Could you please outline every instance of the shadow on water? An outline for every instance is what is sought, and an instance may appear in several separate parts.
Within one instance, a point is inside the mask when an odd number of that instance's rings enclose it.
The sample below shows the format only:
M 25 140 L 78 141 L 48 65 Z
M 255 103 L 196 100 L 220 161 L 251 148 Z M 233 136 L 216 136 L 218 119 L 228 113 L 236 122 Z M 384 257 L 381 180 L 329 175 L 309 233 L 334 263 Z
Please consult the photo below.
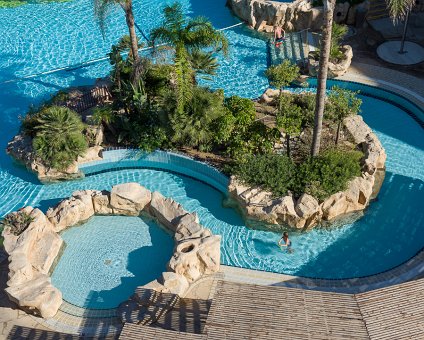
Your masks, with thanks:
M 98 309 L 109 308 L 117 306 L 131 296 L 137 287 L 148 283 L 160 277 L 161 273 L 166 270 L 166 266 L 173 253 L 173 239 L 170 235 L 166 239 L 163 235 L 166 231 L 150 220 L 144 220 L 148 227 L 152 245 L 139 248 L 129 253 L 128 258 L 127 271 L 134 275 L 131 277 L 122 277 L 120 285 L 110 290 L 106 290 L 100 291 L 92 290 L 87 297 L 85 304 L 88 308 L 94 308 Z
M 229 224 L 236 225 L 245 225 L 241 216 L 235 209 L 231 208 L 227 208 L 223 206 L 223 202 L 224 196 L 221 192 L 205 184 L 187 177 L 181 176 L 186 193 L 187 197 L 189 197 L 199 201 L 202 207 L 207 207 L 208 211 L 217 219 Z
M 424 199 L 424 181 L 418 180 L 388 172 L 377 201 L 371 203 L 363 218 L 354 223 L 346 233 L 317 256 L 298 270 L 295 274 L 299 276 L 309 276 L 323 278 L 345 278 L 375 274 L 392 268 L 404 262 L 421 250 L 424 237 L 424 211 L 421 206 Z

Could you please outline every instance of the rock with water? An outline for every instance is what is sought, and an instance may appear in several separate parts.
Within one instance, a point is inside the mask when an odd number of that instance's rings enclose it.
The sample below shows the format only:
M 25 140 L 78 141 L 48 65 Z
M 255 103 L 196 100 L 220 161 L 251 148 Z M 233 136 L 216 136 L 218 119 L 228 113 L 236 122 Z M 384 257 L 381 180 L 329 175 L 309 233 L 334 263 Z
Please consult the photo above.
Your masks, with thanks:
M 110 195 L 110 206 L 112 207 L 114 214 L 119 214 L 133 216 L 138 216 L 143 209 L 150 203 L 152 196 L 151 192 L 149 190 L 137 183 L 126 183 L 113 186 Z
M 55 226 L 55 231 L 58 232 L 70 226 L 73 226 L 88 219 L 94 215 L 94 209 L 92 199 L 92 191 L 88 190 L 86 191 L 79 191 L 74 193 L 72 197 L 61 201 L 56 207 L 48 209 L 47 216 L 52 224 Z
M 95 191 L 92 197 L 95 214 L 102 215 L 109 215 L 113 213 L 113 210 L 110 204 L 110 192 L 106 191 Z
M 166 198 L 158 192 L 153 192 L 151 201 L 149 209 L 151 214 L 162 224 L 172 231 L 175 232 L 181 218 L 182 217 L 187 214 L 187 213 L 180 204 L 176 202 L 171 198 Z

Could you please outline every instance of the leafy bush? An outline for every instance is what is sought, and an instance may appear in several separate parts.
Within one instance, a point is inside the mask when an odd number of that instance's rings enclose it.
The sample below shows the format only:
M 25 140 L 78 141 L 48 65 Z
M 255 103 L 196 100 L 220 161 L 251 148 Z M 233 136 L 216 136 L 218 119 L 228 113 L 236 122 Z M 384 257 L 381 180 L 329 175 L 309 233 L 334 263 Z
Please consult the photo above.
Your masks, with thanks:
M 276 196 L 281 196 L 286 195 L 288 190 L 292 187 L 296 169 L 294 164 L 289 157 L 284 155 L 272 154 L 255 155 L 247 154 L 242 160 L 242 161 L 233 168 L 233 173 L 244 182 L 253 186 L 258 186 L 266 190 L 270 191 Z
M 84 126 L 79 115 L 70 109 L 56 106 L 44 108 L 33 117 L 34 122 L 33 129 L 35 132 L 35 136 L 33 140 L 33 146 L 36 153 L 48 166 L 60 170 L 66 169 L 78 156 L 83 154 L 87 148 L 87 143 L 83 134 Z
M 361 175 L 360 159 L 364 155 L 358 151 L 350 151 L 330 150 L 320 155 L 299 165 L 297 172 L 297 176 L 293 190 L 298 196 L 305 192 L 321 200 L 335 193 L 346 189 L 348 181 L 357 176 Z
M 191 100 L 185 104 L 184 111 L 180 112 L 177 108 L 177 100 L 174 93 L 170 93 L 167 100 L 166 109 L 168 113 L 172 137 L 171 140 L 178 145 L 183 146 L 195 147 L 201 150 L 210 150 L 213 144 L 215 131 L 216 121 L 226 113 L 223 104 L 223 94 L 219 91 L 214 92 L 204 87 L 193 87 L 193 96 Z
M 299 77 L 299 68 L 297 65 L 293 64 L 286 58 L 281 64 L 274 66 L 268 68 L 265 73 L 266 77 L 269 79 L 270 85 L 278 89 L 281 89 L 287 86 L 297 78 Z
M 33 222 L 34 218 L 24 211 L 19 211 L 17 212 L 13 212 L 5 216 L 3 220 L 0 223 L 3 227 L 10 227 L 11 231 L 14 235 L 18 236 Z
M 357 151 L 350 151 L 330 150 L 317 157 L 300 164 L 293 163 L 290 158 L 284 155 L 274 154 L 269 154 L 257 155 L 247 154 L 243 158 L 239 159 L 239 163 L 232 168 L 231 172 L 236 175 L 245 183 L 252 186 L 259 186 L 266 190 L 270 191 L 276 196 L 280 196 L 287 195 L 290 190 L 297 198 L 303 193 L 307 193 L 315 197 L 321 201 L 333 194 L 339 191 L 345 190 L 349 181 L 353 178 L 361 175 L 360 159 L 363 157 L 362 153 Z

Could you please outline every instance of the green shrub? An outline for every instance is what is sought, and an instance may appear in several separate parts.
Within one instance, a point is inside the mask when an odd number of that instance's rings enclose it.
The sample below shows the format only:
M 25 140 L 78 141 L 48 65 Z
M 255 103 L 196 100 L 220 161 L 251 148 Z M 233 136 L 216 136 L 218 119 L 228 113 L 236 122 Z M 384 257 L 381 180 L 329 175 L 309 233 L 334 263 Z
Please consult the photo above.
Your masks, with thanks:
M 350 151 L 330 150 L 320 155 L 299 165 L 297 172 L 297 176 L 293 190 L 298 196 L 305 192 L 321 200 L 335 193 L 346 189 L 348 181 L 357 176 L 361 175 L 360 159 L 364 155 L 358 151 Z
M 281 196 L 286 195 L 288 190 L 292 187 L 296 169 L 294 164 L 288 156 L 276 154 L 267 154 L 257 155 L 247 154 L 233 169 L 233 173 L 245 183 L 254 186 L 258 186 L 266 190 L 270 191 L 276 196 Z
M 248 154 L 243 157 L 238 159 L 238 163 L 231 168 L 230 172 L 236 175 L 245 183 L 252 186 L 258 186 L 266 190 L 270 191 L 276 196 L 280 196 L 287 195 L 289 191 L 293 193 L 295 197 L 299 197 L 302 193 L 307 193 L 315 197 L 321 201 L 333 194 L 339 191 L 345 190 L 349 181 L 353 178 L 361 175 L 361 171 L 360 160 L 363 154 L 357 151 L 351 151 L 347 152 L 338 150 L 330 150 L 315 158 L 300 164 L 293 163 L 290 158 L 284 155 L 274 154 L 268 154 L 256 155 Z
M 24 211 L 17 211 L 19 212 L 14 212 L 10 213 L 4 217 L 4 218 L 0 223 L 1 230 L 5 227 L 10 227 L 12 232 L 15 236 L 19 236 L 22 232 L 26 230 L 26 229 L 34 219 L 34 218 Z
M 177 110 L 175 95 L 171 94 L 167 99 L 166 108 L 168 114 L 171 132 L 172 135 L 171 140 L 178 145 L 198 148 L 200 150 L 210 150 L 213 144 L 215 131 L 216 121 L 225 114 L 225 109 L 223 105 L 223 94 L 219 91 L 213 92 L 206 88 L 202 87 L 193 87 L 193 95 L 190 101 L 186 103 L 183 112 Z
M 33 146 L 36 153 L 46 164 L 46 165 L 59 170 L 65 170 L 77 157 L 85 152 L 87 148 L 87 143 L 83 134 L 84 126 L 79 115 L 70 109 L 62 107 L 53 106 L 48 108 L 45 108 L 34 116 L 34 124 L 33 129 L 35 132 L 35 136 L 33 140 Z
M 332 32 L 331 40 L 330 55 L 330 59 L 335 60 L 341 59 L 343 58 L 343 54 L 340 49 L 340 44 L 342 40 L 347 33 L 349 28 L 345 25 L 341 25 L 334 22 L 333 21 Z

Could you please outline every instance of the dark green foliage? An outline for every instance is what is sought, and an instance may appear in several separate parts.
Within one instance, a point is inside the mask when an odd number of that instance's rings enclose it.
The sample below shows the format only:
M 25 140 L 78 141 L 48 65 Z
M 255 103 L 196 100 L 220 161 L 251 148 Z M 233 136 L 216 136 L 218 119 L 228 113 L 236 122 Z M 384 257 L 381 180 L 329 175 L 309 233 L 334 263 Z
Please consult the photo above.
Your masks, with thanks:
M 0 220 L 0 224 L 2 228 L 6 227 L 10 227 L 12 232 L 15 236 L 19 236 L 23 231 L 25 231 L 28 226 L 33 222 L 34 218 L 24 211 L 17 211 L 19 212 L 14 212 L 7 214 L 1 222 Z
M 256 155 L 248 154 L 233 168 L 233 171 L 242 181 L 251 185 L 263 187 L 261 188 L 271 191 L 276 196 L 281 196 L 286 195 L 288 190 L 292 187 L 296 169 L 294 164 L 289 157 L 283 155 L 273 154 Z
M 280 196 L 287 195 L 289 191 L 297 197 L 306 192 L 317 198 L 321 201 L 333 194 L 339 191 L 346 189 L 348 181 L 361 174 L 360 160 L 364 154 L 357 151 L 350 151 L 330 150 L 312 159 L 300 164 L 294 164 L 288 156 L 276 154 L 254 155 L 247 155 L 241 159 L 242 161 L 233 167 L 231 171 L 247 184 L 254 186 L 259 186 L 266 190 L 270 191 L 276 196 Z
M 297 95 L 293 96 L 293 103 L 300 107 L 302 111 L 303 123 L 302 127 L 309 126 L 313 126 L 314 120 L 314 114 L 316 102 L 316 97 L 315 93 L 307 92 Z
M 293 64 L 287 59 L 280 64 L 275 66 L 268 67 L 265 73 L 266 77 L 269 79 L 270 85 L 278 89 L 281 89 L 287 86 L 297 78 L 299 77 L 299 68 L 297 65 Z
M 321 200 L 339 191 L 346 189 L 348 181 L 354 177 L 361 175 L 360 159 L 364 156 L 360 151 L 353 151 L 329 150 L 309 161 L 305 162 L 299 167 L 298 172 L 297 186 L 294 191 L 298 194 L 305 192 Z
M 331 40 L 330 55 L 330 59 L 335 60 L 343 58 L 343 54 L 340 49 L 340 44 L 345 35 L 347 34 L 348 28 L 346 25 L 341 25 L 334 22 L 333 21 L 332 32 Z
M 44 108 L 32 117 L 33 121 L 32 130 L 35 134 L 33 141 L 33 147 L 37 155 L 50 167 L 60 170 L 66 169 L 78 156 L 83 154 L 87 148 L 87 143 L 83 134 L 84 126 L 79 115 L 70 109 L 56 106 Z
M 233 96 L 225 99 L 224 103 L 225 107 L 225 112 L 215 123 L 214 129 L 215 133 L 214 137 L 215 141 L 227 154 L 233 158 L 237 158 L 247 154 L 267 153 L 271 152 L 274 144 L 278 140 L 279 133 L 277 129 L 273 129 L 266 127 L 263 123 L 255 121 L 255 116 L 256 112 L 254 104 L 251 100 L 235 96 Z
M 167 108 L 169 119 L 173 142 L 180 146 L 185 146 L 194 147 L 203 150 L 210 150 L 213 143 L 215 131 L 216 121 L 226 113 L 223 104 L 223 97 L 222 92 L 218 91 L 213 92 L 206 88 L 200 87 L 194 87 L 192 99 L 186 104 L 182 113 L 177 108 L 177 100 L 174 94 L 170 93 L 167 99 Z

